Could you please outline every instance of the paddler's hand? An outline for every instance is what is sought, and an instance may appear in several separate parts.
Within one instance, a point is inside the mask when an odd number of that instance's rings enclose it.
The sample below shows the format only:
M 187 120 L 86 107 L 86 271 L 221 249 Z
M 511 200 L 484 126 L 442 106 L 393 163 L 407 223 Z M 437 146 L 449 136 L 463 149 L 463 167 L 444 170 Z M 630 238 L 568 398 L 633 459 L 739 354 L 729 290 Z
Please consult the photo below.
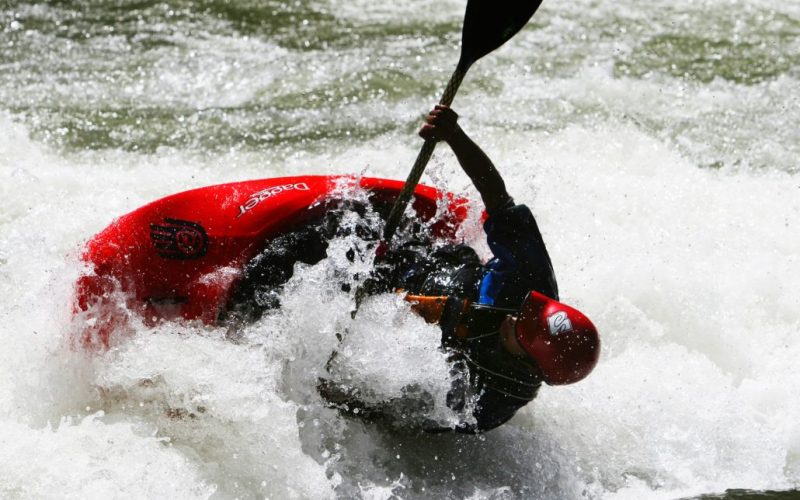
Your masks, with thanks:
M 444 105 L 436 105 L 434 109 L 426 116 L 425 123 L 419 131 L 419 135 L 426 140 L 432 138 L 443 141 L 448 142 L 461 130 L 457 122 L 458 116 L 452 109 Z

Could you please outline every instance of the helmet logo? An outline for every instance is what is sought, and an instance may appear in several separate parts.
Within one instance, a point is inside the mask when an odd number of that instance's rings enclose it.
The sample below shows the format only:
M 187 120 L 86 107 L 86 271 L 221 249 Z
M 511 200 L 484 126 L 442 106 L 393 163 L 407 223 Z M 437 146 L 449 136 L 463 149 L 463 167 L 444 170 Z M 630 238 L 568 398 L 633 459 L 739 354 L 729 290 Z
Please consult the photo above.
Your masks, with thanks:
M 566 333 L 572 330 L 573 326 L 566 312 L 560 311 L 548 316 L 547 320 L 550 332 L 554 336 L 560 333 Z

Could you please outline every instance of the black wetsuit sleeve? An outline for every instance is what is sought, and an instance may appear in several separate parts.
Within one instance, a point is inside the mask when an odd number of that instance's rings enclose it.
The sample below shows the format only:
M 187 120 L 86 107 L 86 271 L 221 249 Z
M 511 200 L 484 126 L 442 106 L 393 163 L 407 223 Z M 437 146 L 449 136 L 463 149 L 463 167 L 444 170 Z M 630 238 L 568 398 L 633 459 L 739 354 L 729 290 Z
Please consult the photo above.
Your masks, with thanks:
M 487 264 L 489 268 L 512 275 L 517 282 L 515 288 L 535 290 L 558 301 L 558 289 L 551 261 L 536 221 L 528 206 L 509 204 L 494 211 L 484 225 L 488 244 L 495 258 Z

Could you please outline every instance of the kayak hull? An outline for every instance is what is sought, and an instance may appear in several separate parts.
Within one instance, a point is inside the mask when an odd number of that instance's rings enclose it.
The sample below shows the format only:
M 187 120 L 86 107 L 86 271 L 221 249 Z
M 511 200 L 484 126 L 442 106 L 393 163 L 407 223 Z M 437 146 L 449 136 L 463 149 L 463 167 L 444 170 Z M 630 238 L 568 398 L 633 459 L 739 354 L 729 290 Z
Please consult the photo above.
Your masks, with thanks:
M 111 334 L 131 312 L 139 314 L 148 324 L 167 319 L 199 320 L 214 325 L 224 309 L 245 265 L 278 235 L 313 220 L 331 202 L 365 195 L 371 204 L 390 205 L 402 188 L 404 182 L 379 178 L 317 175 L 274 178 L 231 183 L 194 189 L 162 198 L 120 217 L 88 241 L 82 255 L 88 270 L 76 282 L 75 313 L 83 316 L 86 326 L 80 335 L 82 343 L 108 346 Z M 435 237 L 454 241 L 457 231 L 467 214 L 466 200 L 427 186 L 417 186 L 412 205 L 418 218 L 430 223 Z

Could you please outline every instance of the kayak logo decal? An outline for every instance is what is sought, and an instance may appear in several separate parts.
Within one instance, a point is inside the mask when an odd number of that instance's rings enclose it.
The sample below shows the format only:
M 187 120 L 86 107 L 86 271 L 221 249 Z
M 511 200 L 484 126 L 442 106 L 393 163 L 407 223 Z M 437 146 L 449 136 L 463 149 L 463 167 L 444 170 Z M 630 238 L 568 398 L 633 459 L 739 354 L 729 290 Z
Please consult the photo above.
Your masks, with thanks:
M 208 248 L 208 237 L 204 228 L 199 224 L 193 222 L 176 219 L 166 218 L 162 224 L 150 224 L 150 237 L 154 249 L 162 258 L 184 260 L 201 258 L 206 255 Z
M 573 328 L 572 324 L 566 312 L 560 311 L 548 316 L 547 321 L 551 335 L 555 336 L 561 333 L 566 333 L 572 330 Z
M 311 188 L 305 183 L 301 182 L 299 183 L 285 184 L 264 189 L 251 195 L 245 203 L 239 206 L 239 212 L 236 217 L 238 219 L 248 212 L 252 210 L 262 202 L 268 199 L 285 192 L 294 190 L 301 191 L 307 191 Z

